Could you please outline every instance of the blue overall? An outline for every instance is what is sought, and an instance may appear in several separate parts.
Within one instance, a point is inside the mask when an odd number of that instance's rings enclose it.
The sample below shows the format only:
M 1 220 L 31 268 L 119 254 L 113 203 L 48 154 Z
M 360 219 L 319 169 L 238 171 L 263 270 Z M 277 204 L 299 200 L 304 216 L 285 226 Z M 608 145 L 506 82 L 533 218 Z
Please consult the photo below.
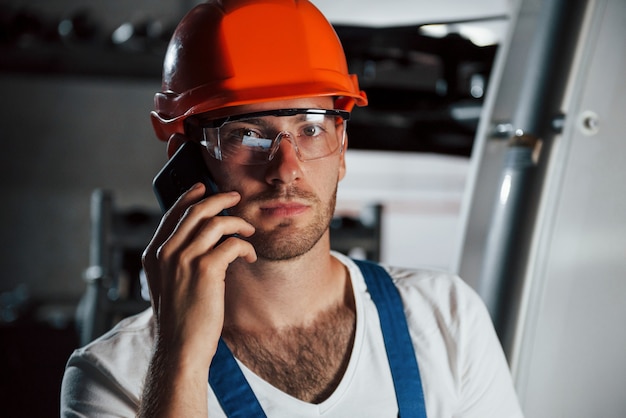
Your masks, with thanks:
M 397 290 L 389 274 L 381 267 L 374 263 L 355 260 L 362 272 L 369 292 L 377 308 L 399 409 L 399 418 L 426 418 L 425 404 L 420 376 L 416 358 L 410 337 L 401 299 Z M 267 417 L 227 346 L 221 338 L 209 371 L 209 382 L 226 415 L 230 418 Z

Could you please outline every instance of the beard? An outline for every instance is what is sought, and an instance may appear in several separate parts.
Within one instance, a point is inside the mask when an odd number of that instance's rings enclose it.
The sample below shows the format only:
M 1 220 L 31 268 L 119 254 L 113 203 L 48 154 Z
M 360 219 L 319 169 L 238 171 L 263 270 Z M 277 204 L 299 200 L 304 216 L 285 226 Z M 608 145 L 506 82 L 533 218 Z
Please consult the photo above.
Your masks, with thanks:
M 303 199 L 310 203 L 312 208 L 317 208 L 315 215 L 309 224 L 296 229 L 293 228 L 294 220 L 286 219 L 272 228 L 262 228 L 255 226 L 256 230 L 253 236 L 245 239 L 254 246 L 258 258 L 273 261 L 284 261 L 299 257 L 310 251 L 320 240 L 329 228 L 335 209 L 336 203 L 337 185 L 334 190 L 328 202 L 324 204 L 317 196 L 312 193 L 301 190 L 296 187 L 291 187 L 284 190 L 272 190 L 252 197 L 249 202 L 263 202 L 278 198 L 296 198 Z M 253 224 L 245 214 L 245 210 L 240 212 L 236 209 L 230 212 Z

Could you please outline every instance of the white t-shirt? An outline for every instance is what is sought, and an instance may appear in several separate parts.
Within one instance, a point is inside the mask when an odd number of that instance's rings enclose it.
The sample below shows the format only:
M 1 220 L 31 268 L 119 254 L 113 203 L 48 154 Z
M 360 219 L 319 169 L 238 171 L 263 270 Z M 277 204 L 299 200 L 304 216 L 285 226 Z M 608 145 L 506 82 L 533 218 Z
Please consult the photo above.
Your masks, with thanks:
M 458 277 L 441 272 L 387 268 L 400 292 L 420 372 L 428 417 L 518 418 L 523 416 L 513 387 L 508 367 L 487 312 L 479 297 Z M 339 254 L 332 253 L 349 268 L 356 304 L 356 331 L 353 349 L 346 372 L 333 394 L 321 404 L 311 404 L 297 399 L 272 386 L 239 362 L 240 367 L 268 417 L 323 417 L 327 418 L 368 417 L 376 418 L 397 417 L 398 408 L 376 307 L 370 297 L 359 269 L 351 260 Z M 153 315 L 150 309 L 122 322 L 102 337 L 73 353 L 68 362 L 62 386 L 61 417 L 134 417 L 137 411 L 144 378 L 149 364 L 154 337 Z M 210 417 L 225 417 L 207 381 Z

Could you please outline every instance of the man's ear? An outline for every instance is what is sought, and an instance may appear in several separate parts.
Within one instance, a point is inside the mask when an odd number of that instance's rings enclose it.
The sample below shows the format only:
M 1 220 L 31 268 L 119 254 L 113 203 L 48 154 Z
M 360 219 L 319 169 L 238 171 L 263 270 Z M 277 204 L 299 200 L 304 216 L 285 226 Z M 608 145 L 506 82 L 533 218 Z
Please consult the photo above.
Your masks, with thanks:
M 176 134 L 171 135 L 168 141 L 167 146 L 167 150 L 168 158 L 171 158 L 178 149 L 188 140 L 184 135 L 178 133 L 174 133 Z
M 342 151 L 340 157 L 339 177 L 338 178 L 340 182 L 345 176 L 346 172 L 346 164 L 345 157 L 348 146 L 348 136 L 346 132 Z

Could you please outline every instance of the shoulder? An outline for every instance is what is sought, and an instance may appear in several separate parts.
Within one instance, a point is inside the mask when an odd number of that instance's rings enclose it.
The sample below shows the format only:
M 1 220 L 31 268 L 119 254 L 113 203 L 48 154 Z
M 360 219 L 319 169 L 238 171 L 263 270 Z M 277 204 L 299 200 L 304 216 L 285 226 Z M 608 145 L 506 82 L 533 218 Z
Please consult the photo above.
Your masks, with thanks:
M 152 311 L 151 308 L 143 312 L 122 320 L 110 330 L 95 340 L 83 347 L 78 349 L 74 352 L 72 357 L 78 357 L 96 359 L 103 365 L 110 362 L 118 365 L 129 366 L 123 363 L 127 360 L 132 360 L 128 358 L 131 351 L 138 355 L 147 349 L 147 354 L 150 355 L 155 332 Z M 128 349 L 132 347 L 132 351 Z
M 422 330 L 418 333 L 426 333 L 444 328 L 451 329 L 461 327 L 467 328 L 479 324 L 483 327 L 491 327 L 491 321 L 484 304 L 476 292 L 457 275 L 452 273 L 440 270 L 396 267 L 383 264 L 379 264 L 391 277 L 401 297 L 408 322 L 413 331 Z M 334 253 L 335 257 L 345 264 L 349 270 L 356 294 L 367 294 L 368 290 L 363 279 L 362 273 L 356 263 L 351 259 L 341 254 Z
M 154 335 L 154 323 L 151 308 L 141 313 L 123 320 L 112 329 L 92 342 L 74 351 L 68 360 L 62 384 L 62 406 L 68 408 L 76 403 L 80 406 L 87 399 L 110 403 L 121 402 L 127 405 L 137 403 L 140 395 L 139 391 L 151 358 Z
M 463 335 L 477 331 L 490 333 L 493 326 L 489 315 L 483 302 L 476 292 L 457 275 L 446 271 L 430 269 L 406 268 L 395 267 L 383 264 L 379 264 L 389 275 L 393 281 L 401 297 L 406 318 L 413 337 L 429 335 L 436 333 L 457 338 Z M 365 295 L 369 293 L 358 265 L 353 260 L 341 255 L 335 255 L 349 268 L 356 293 L 361 293 Z
M 474 290 L 461 279 L 458 275 L 448 272 L 436 270 L 422 269 L 414 269 L 386 266 L 382 266 L 389 274 L 404 299 L 410 300 L 414 298 L 419 298 L 430 305 L 450 308 L 472 306 L 477 304 L 482 305 L 482 302 Z
M 482 300 L 473 289 L 462 280 L 458 275 L 443 271 L 423 269 L 412 269 L 383 266 L 392 278 L 404 303 L 408 321 L 419 315 L 420 321 L 430 318 L 432 326 L 439 329 L 443 326 L 447 328 L 457 328 L 461 323 L 470 324 L 476 322 L 486 322 L 490 324 L 489 316 Z
M 420 369 L 428 379 L 427 384 L 437 388 L 437 392 L 453 394 L 451 398 L 441 402 L 426 399 L 431 411 L 443 410 L 443 404 L 451 403 L 464 416 L 485 416 L 518 417 L 522 416 L 506 359 L 492 324 L 491 318 L 482 300 L 474 290 L 456 275 L 439 271 L 387 268 L 402 298 L 409 328 L 413 336 L 415 350 L 419 361 Z M 450 415 L 437 412 L 428 415 Z M 441 373 L 447 369 L 449 374 Z M 430 393 L 431 399 L 437 397 Z
M 452 273 L 437 270 L 400 268 L 381 265 L 391 277 L 400 296 L 424 386 L 424 392 L 429 416 L 450 416 L 460 414 L 464 416 L 521 416 L 507 363 L 494 330 L 488 311 L 478 294 L 458 276 Z M 355 284 L 365 295 L 367 290 L 362 283 L 358 269 L 349 259 L 344 261 L 349 267 Z

